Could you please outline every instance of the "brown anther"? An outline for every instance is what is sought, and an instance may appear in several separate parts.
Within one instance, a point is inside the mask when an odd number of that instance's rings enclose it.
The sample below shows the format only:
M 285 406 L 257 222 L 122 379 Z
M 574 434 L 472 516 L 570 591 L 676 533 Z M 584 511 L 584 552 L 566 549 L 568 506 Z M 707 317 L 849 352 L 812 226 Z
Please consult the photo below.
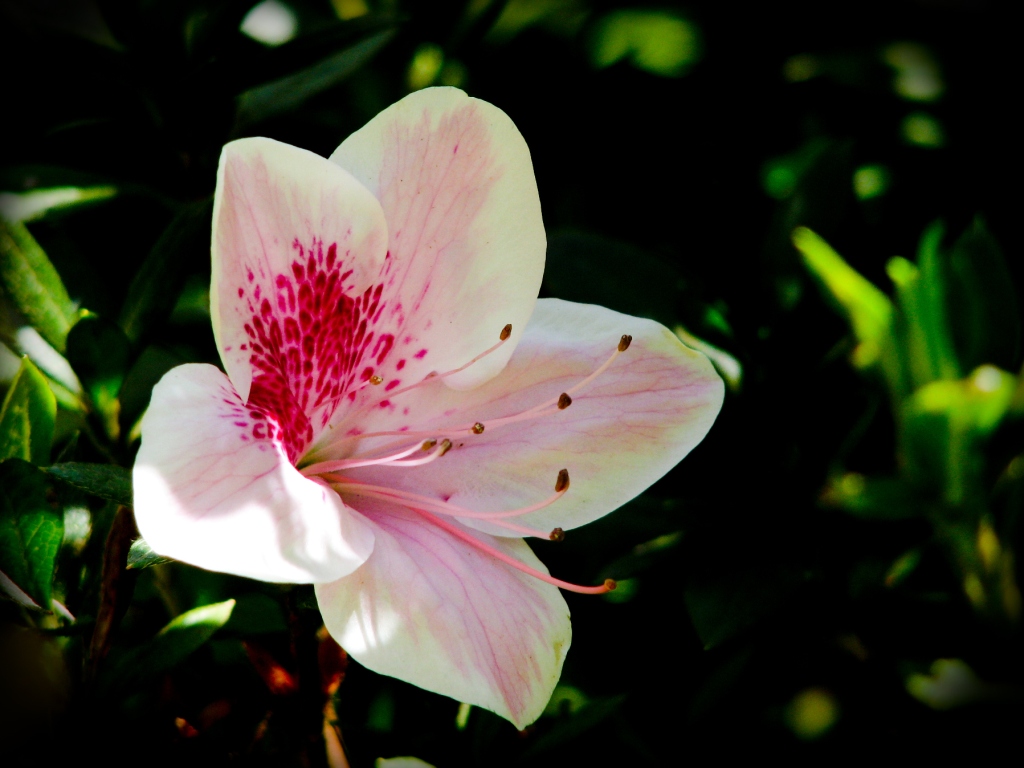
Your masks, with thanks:
M 450 440 L 444 439 L 441 444 L 440 456 L 444 455 L 452 448 L 452 444 Z
M 370 377 L 369 382 L 373 385 L 378 385 L 383 382 L 383 378 L 380 376 L 375 374 Z
M 605 588 L 609 591 L 613 591 L 617 588 L 617 584 L 615 580 L 611 579 L 606 579 L 604 583 Z
M 485 426 L 482 422 L 477 422 L 472 426 L 471 430 L 473 433 L 478 435 L 483 433 L 485 430 Z
M 631 335 L 625 334 L 621 336 L 618 346 L 618 351 L 623 352 L 627 350 L 631 343 L 632 339 Z
M 557 405 L 560 410 L 563 410 L 571 405 L 572 399 L 568 394 L 563 392 L 559 397 Z
M 555 493 L 561 493 L 568 489 L 570 482 L 568 471 L 563 468 L 558 473 L 555 486 Z
M 437 439 L 432 438 L 423 442 L 421 447 L 423 451 L 428 451 L 434 448 L 437 443 Z
M 565 537 L 565 533 L 563 529 L 559 527 L 555 527 L 549 535 L 549 540 L 556 542 L 560 542 L 564 541 Z
M 507 340 L 511 334 L 512 328 L 512 324 L 506 324 L 500 333 L 499 337 L 501 341 Z

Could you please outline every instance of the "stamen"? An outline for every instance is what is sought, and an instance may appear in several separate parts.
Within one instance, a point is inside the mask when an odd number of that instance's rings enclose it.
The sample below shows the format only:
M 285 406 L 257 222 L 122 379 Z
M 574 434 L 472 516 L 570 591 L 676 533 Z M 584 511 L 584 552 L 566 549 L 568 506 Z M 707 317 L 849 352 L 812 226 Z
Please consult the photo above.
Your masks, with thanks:
M 607 578 L 602 586 L 590 587 L 573 584 L 553 577 L 529 566 L 472 536 L 460 528 L 445 521 L 423 510 L 415 509 L 415 511 L 439 527 L 480 550 L 506 564 L 540 580 L 565 590 L 585 594 L 603 594 L 615 589 L 617 585 L 613 580 Z
M 570 480 L 567 469 L 563 468 L 559 472 L 556 479 L 555 490 L 557 494 L 562 494 L 569 488 Z
M 455 369 L 442 373 L 429 375 L 419 382 L 403 388 L 396 390 L 388 395 L 388 399 L 391 399 L 402 393 L 409 391 L 429 382 L 433 382 L 461 372 L 501 347 L 511 335 L 511 324 L 507 324 L 502 330 L 499 336 L 499 342 L 478 355 L 463 365 Z
M 477 422 L 472 426 L 471 430 L 473 433 L 478 435 L 483 433 L 485 429 L 485 425 L 481 422 Z
M 427 441 L 398 452 L 385 456 L 373 458 L 336 460 L 320 462 L 307 466 L 300 470 L 303 475 L 308 477 L 334 471 L 364 466 L 385 465 L 406 457 L 420 450 L 430 450 L 436 444 L 437 440 Z
M 557 402 L 557 406 L 559 410 L 563 410 L 571 405 L 572 399 L 567 393 L 563 392 L 559 397 Z
M 391 461 L 380 466 L 405 467 L 413 467 L 427 464 L 445 455 L 451 449 L 452 445 L 451 440 L 445 439 L 426 457 L 408 461 Z
M 632 336 L 624 333 L 621 337 L 617 348 L 619 352 L 623 352 L 627 350 L 630 345 L 632 340 Z
M 379 385 L 383 382 L 383 378 L 381 376 L 374 374 L 368 379 L 369 383 L 375 386 Z
M 563 529 L 559 527 L 555 527 L 549 535 L 549 540 L 556 542 L 560 542 L 564 541 L 565 537 L 565 533 Z

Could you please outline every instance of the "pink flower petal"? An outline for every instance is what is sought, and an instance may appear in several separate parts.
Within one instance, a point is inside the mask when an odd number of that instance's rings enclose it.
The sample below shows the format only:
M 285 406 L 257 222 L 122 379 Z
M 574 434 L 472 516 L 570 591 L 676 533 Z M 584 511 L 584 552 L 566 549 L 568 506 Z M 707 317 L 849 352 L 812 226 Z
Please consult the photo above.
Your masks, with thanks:
M 568 492 L 547 508 L 509 520 L 544 531 L 574 528 L 601 517 L 638 495 L 672 468 L 703 439 L 721 408 L 724 385 L 705 356 L 684 346 L 669 330 L 652 321 L 623 315 L 601 307 L 548 299 L 540 300 L 524 336 L 507 368 L 497 377 L 471 392 L 455 392 L 435 382 L 394 397 L 394 409 L 381 409 L 351 428 L 364 433 L 412 428 L 452 439 L 454 448 L 437 461 L 414 468 L 379 466 L 348 470 L 345 475 L 361 481 L 421 494 L 482 513 L 523 508 L 552 496 L 558 470 L 567 468 L 571 483 Z M 544 416 L 500 426 L 493 420 L 517 414 L 557 397 L 593 372 L 613 353 L 622 334 L 632 334 L 632 343 L 602 375 L 572 397 L 572 404 L 562 411 L 551 405 Z M 522 535 L 479 520 L 464 519 L 467 524 L 500 536 Z M 357 451 L 372 454 L 371 444 L 382 439 L 363 440 Z M 473 434 L 466 427 L 480 421 L 485 427 L 483 434 Z M 401 443 L 401 437 L 388 437 L 392 444 Z
M 192 364 L 171 369 L 156 386 L 142 425 L 142 441 L 133 472 L 135 516 L 142 535 L 156 552 L 200 567 L 266 581 L 300 583 L 333 580 L 352 572 L 366 560 L 373 548 L 373 531 L 363 518 L 346 508 L 337 494 L 328 487 L 303 477 L 291 464 L 280 439 L 274 439 L 276 425 L 256 408 L 244 406 L 227 377 L 213 366 Z
M 282 428 L 289 456 L 294 462 L 325 424 L 350 386 L 370 376 L 381 337 L 374 329 L 381 312 L 381 273 L 386 261 L 387 229 L 379 203 L 357 180 L 336 165 L 312 153 L 267 139 L 245 139 L 227 144 L 222 153 L 215 196 L 211 306 L 216 341 L 226 370 L 243 401 L 251 401 L 275 416 Z
M 332 583 L 315 585 L 320 609 L 329 632 L 361 664 L 381 674 L 391 675 L 423 688 L 494 711 L 521 728 L 540 716 L 557 682 L 571 636 L 568 608 L 558 589 L 495 560 L 408 510 L 386 507 L 376 500 L 357 499 L 353 503 L 376 524 L 374 553 L 355 573 Z M 535 568 L 547 572 L 523 541 L 493 538 L 477 532 L 476 537 Z
M 541 282 L 546 246 L 538 193 L 529 152 L 523 137 L 503 111 L 453 88 L 432 88 L 418 91 L 385 110 L 346 140 L 330 158 L 351 172 L 379 198 L 388 223 L 391 263 L 385 290 L 385 316 L 395 343 L 380 372 L 386 384 L 415 382 L 431 371 L 443 372 L 454 369 L 497 342 L 503 326 L 512 324 L 512 337 L 500 350 L 466 371 L 447 380 L 448 386 L 469 388 L 495 375 L 505 365 L 531 314 Z

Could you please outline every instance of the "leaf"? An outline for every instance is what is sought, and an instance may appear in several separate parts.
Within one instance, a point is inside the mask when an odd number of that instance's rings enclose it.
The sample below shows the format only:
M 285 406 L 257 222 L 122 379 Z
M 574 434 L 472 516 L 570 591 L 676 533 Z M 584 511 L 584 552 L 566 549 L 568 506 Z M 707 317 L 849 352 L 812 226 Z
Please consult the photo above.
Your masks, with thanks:
M 173 668 L 208 641 L 230 618 L 235 603 L 234 599 L 223 602 L 202 606 L 183 613 L 170 622 L 155 636 L 143 645 L 133 649 L 123 656 L 104 683 L 107 690 L 121 689 L 129 685 L 141 683 Z
M 570 301 L 599 304 L 624 313 L 649 317 L 670 325 L 679 320 L 677 306 L 680 302 L 684 285 L 683 277 L 674 264 L 664 261 L 630 244 L 604 237 L 596 233 L 565 229 L 549 233 L 544 283 L 551 295 Z
M 110 439 L 116 441 L 120 434 L 119 423 L 120 406 L 118 396 L 129 366 L 130 342 L 118 326 L 92 313 L 86 313 L 72 329 L 67 338 L 67 357 L 103 421 L 106 432 Z
M 56 558 L 63 536 L 63 517 L 47 498 L 49 488 L 44 474 L 27 462 L 15 458 L 0 462 L 0 569 L 39 605 L 49 611 L 51 604 L 51 592 Z
M 867 519 L 896 520 L 907 519 L 923 515 L 925 511 L 921 502 L 916 496 L 912 487 L 902 479 L 893 477 L 868 478 L 858 473 L 851 472 L 831 479 L 821 496 L 822 505 L 840 509 L 854 516 Z
M 73 462 L 52 465 L 45 468 L 46 472 L 66 483 L 95 496 L 112 501 L 125 506 L 131 506 L 133 501 L 131 471 L 116 465 Z
M 526 760 L 533 758 L 542 753 L 572 741 L 609 718 L 617 712 L 625 700 L 625 695 L 594 698 L 575 713 L 558 721 L 551 730 L 541 736 L 522 754 L 521 759 Z
M 245 91 L 238 97 L 237 122 L 239 126 L 248 126 L 278 114 L 293 110 L 307 100 L 321 92 L 337 85 L 371 59 L 395 34 L 394 29 L 383 29 L 303 70 Z
M 0 409 L 0 459 L 17 458 L 39 465 L 49 464 L 56 413 L 56 400 L 44 376 L 26 355 L 25 356 Z
M 174 562 L 173 559 L 157 554 L 142 537 L 133 541 L 128 553 L 126 568 L 130 570 L 138 570 L 165 563 Z
M 0 217 L 10 222 L 28 222 L 43 218 L 54 212 L 61 212 L 87 204 L 105 200 L 117 194 L 117 188 L 108 185 L 92 187 L 62 187 L 35 189 L 20 193 L 0 192 Z
M 60 352 L 64 351 L 67 334 L 77 318 L 77 307 L 71 300 L 57 272 L 42 249 L 24 225 L 20 223 L 7 222 L 0 218 L 0 282 L 19 310 L 39 332 L 48 343 Z
M 131 282 L 118 322 L 126 337 L 134 344 L 138 343 L 152 327 L 167 317 L 175 305 L 191 264 L 209 258 L 209 242 L 212 218 L 212 200 L 206 199 L 185 206 L 174 218 L 151 249 Z

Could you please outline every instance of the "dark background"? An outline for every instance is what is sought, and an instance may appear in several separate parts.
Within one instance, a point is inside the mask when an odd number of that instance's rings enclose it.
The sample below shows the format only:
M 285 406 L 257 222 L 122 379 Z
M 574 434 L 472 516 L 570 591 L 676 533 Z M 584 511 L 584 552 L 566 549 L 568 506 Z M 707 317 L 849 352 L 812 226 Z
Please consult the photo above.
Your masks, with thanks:
M 886 258 L 914 254 L 924 227 L 941 218 L 952 240 L 980 216 L 1003 252 L 1015 285 L 1021 281 L 1020 29 L 1009 3 L 935 1 L 624 4 L 611 2 L 367 2 L 367 14 L 343 22 L 327 0 L 294 0 L 300 36 L 281 47 L 266 47 L 237 31 L 252 2 L 3 2 L 0 6 L 0 72 L 3 76 L 0 187 L 10 192 L 57 184 L 116 184 L 118 197 L 32 226 L 75 300 L 115 321 L 138 269 L 162 242 L 166 291 L 133 352 L 136 362 L 121 394 L 124 432 L 147 402 L 149 387 L 171 364 L 217 360 L 201 293 L 209 274 L 207 207 L 221 145 L 232 138 L 264 134 L 328 156 L 346 135 L 407 92 L 410 63 L 424 44 L 438 45 L 446 63 L 437 76 L 507 111 L 524 135 L 533 155 L 550 242 L 543 295 L 602 304 L 685 328 L 736 358 L 744 371 L 709 436 L 679 467 L 635 503 L 555 544 L 535 547 L 554 573 L 580 583 L 612 575 L 629 583 L 609 599 L 568 595 L 575 635 L 563 675 L 563 705 L 522 734 L 489 713 L 473 710 L 464 729 L 455 727 L 457 704 L 351 665 L 338 695 L 340 722 L 355 767 L 382 755 L 413 754 L 439 766 L 658 765 L 729 756 L 787 755 L 826 758 L 904 748 L 919 757 L 942 755 L 952 747 L 1019 749 L 1022 670 L 1019 628 L 973 611 L 925 520 L 865 520 L 821 504 L 821 491 L 838 472 L 887 474 L 897 471 L 893 417 L 880 383 L 851 369 L 849 330 L 808 278 L 788 237 L 798 223 L 815 229 L 863 274 L 889 293 Z M 39 757 L 113 751 L 142 761 L 302 764 L 288 703 L 270 693 L 237 647 L 247 637 L 287 656 L 286 614 L 314 614 L 308 596 L 172 565 L 143 571 L 111 653 L 122 652 L 160 629 L 172 610 L 233 597 L 249 601 L 248 613 L 164 678 L 119 702 L 94 705 L 74 692 L 47 722 L 28 727 Z M 596 42 L 617 11 L 638 8 L 685 21 L 699 40 L 699 56 L 675 77 L 651 72 L 635 60 L 595 66 Z M 909 694 L 906 681 L 941 658 L 962 659 L 999 693 L 941 711 Z M 885 52 L 898 43 L 915 43 L 932 61 L 943 87 L 937 98 L 921 102 L 899 94 Z M 1022 444 L 1012 423 L 985 453 L 993 483 Z M 909 141 L 900 126 L 917 112 L 931 117 L 943 132 L 939 147 Z M 1015 496 L 992 501 L 1007 547 L 1020 543 Z M 865 166 L 884 166 L 885 192 L 865 199 L 854 192 L 854 173 Z M 921 553 L 915 572 L 893 587 L 884 576 L 909 549 Z M 1022 362 L 1012 342 L 992 362 L 1013 373 Z M 801 727 L 806 711 L 831 713 L 823 729 Z M 258 87 L 294 75 L 287 98 Z M 516 29 L 509 12 L 536 9 L 537 19 Z M 200 726 L 212 702 L 227 702 L 227 713 Z M 129 467 L 133 445 L 124 439 L 116 456 Z M 174 717 L 196 724 L 197 735 L 184 736 Z M 253 736 L 268 712 L 276 713 L 264 737 Z M 309 68 L 330 58 L 332 76 Z M 310 97 L 287 101 L 301 85 Z M 90 614 L 85 596 L 73 612 Z

